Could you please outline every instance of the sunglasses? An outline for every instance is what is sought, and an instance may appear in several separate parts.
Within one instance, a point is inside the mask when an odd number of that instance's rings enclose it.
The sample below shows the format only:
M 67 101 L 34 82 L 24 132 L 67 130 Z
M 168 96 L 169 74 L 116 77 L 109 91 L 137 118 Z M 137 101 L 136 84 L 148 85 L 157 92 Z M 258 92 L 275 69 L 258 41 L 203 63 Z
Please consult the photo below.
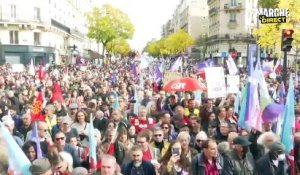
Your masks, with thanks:
M 163 129 L 169 129 L 169 127 L 163 127 Z
M 163 135 L 161 134 L 158 134 L 153 136 L 157 137 L 161 137 Z
M 62 140 L 64 140 L 64 137 L 59 137 L 61 138 L 56 138 L 57 141 Z
M 204 140 L 197 139 L 196 141 L 199 142 L 203 142 Z

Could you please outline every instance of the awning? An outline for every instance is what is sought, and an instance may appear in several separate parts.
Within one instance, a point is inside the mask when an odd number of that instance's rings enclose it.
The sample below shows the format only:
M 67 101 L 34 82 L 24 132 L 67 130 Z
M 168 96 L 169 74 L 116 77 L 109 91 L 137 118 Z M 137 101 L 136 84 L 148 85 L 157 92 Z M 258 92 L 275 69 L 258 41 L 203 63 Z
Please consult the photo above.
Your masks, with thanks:
M 91 59 L 95 59 L 102 58 L 102 55 L 99 53 L 95 51 L 89 50 L 88 51 L 90 58 Z

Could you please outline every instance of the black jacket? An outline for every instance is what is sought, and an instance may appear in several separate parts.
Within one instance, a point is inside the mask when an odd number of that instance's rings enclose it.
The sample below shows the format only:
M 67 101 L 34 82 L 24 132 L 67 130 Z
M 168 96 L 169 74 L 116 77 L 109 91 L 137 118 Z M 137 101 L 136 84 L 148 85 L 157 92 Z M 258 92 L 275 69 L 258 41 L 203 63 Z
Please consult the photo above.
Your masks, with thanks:
M 193 157 L 192 162 L 192 175 L 206 175 L 205 172 L 205 163 L 204 161 L 205 159 L 203 151 L 202 152 Z M 218 155 L 216 161 L 216 165 L 220 175 L 233 175 L 227 171 L 227 167 L 224 166 L 224 160 L 222 156 L 220 155 Z
M 143 171 L 143 175 L 156 175 L 156 172 L 154 167 L 150 162 L 146 161 L 143 160 L 141 165 L 140 165 Z M 131 163 L 125 165 L 122 167 L 122 171 L 121 171 L 123 175 L 131 175 L 134 168 L 135 168 L 133 164 L 133 162 L 129 162 Z
M 258 175 L 285 175 L 290 174 L 290 166 L 288 162 L 289 161 L 283 160 L 284 161 L 279 161 L 278 166 L 279 167 L 275 167 L 271 158 L 270 151 L 269 153 L 260 158 L 256 163 L 256 170 Z

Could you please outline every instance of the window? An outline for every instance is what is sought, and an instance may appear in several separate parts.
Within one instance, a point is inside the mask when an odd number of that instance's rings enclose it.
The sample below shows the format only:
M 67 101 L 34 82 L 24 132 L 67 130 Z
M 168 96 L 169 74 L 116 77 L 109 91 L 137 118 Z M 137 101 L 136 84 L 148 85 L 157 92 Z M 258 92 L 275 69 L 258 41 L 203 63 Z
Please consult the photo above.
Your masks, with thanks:
M 10 44 L 18 44 L 18 31 L 10 31 Z
M 236 13 L 232 12 L 230 14 L 230 22 L 236 22 Z
M 40 33 L 38 32 L 34 32 L 34 45 L 39 45 L 41 44 L 40 40 L 41 42 L 40 37 Z
M 40 20 L 40 8 L 36 7 L 34 9 L 34 19 L 36 20 Z
M 231 0 L 231 6 L 236 6 L 237 2 L 236 4 L 236 0 Z
M 16 17 L 16 5 L 10 5 L 11 15 L 10 15 L 12 19 L 15 19 Z

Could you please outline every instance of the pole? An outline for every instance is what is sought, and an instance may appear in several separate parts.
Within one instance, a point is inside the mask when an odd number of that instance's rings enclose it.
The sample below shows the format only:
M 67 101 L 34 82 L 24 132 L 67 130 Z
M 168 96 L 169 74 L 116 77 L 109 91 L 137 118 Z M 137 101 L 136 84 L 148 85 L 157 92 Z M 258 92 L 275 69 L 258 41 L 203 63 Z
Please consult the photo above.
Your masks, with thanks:
M 282 78 L 283 82 L 286 83 L 287 79 L 287 75 L 288 77 L 287 72 L 287 51 L 284 51 L 284 56 L 283 60 L 284 58 L 283 63 Z

